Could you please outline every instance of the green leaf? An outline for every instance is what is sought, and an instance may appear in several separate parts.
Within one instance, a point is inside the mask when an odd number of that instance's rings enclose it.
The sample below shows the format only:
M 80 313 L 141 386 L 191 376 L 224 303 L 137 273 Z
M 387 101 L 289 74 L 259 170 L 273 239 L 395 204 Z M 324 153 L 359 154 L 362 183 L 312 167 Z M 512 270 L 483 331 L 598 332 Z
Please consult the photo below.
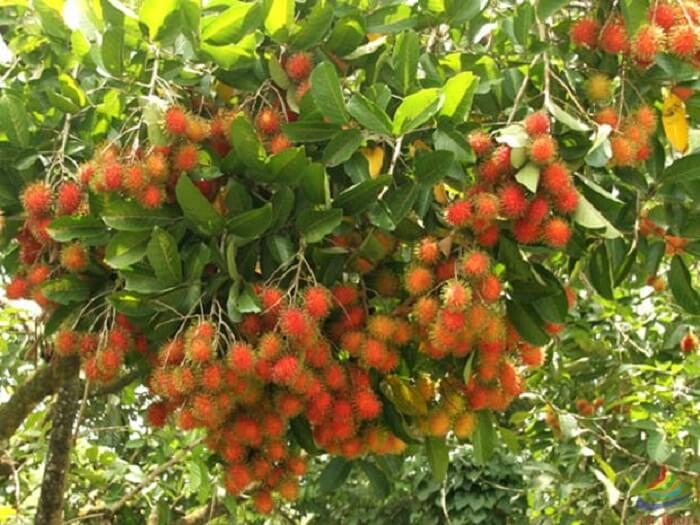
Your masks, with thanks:
M 290 44 L 292 48 L 300 50 L 305 50 L 319 43 L 330 28 L 333 21 L 333 7 L 330 3 L 322 2 L 318 2 L 313 7 L 310 13 L 306 18 L 299 22 L 300 28 L 290 39 Z
M 340 81 L 334 65 L 330 62 L 321 62 L 313 71 L 310 76 L 311 88 L 311 92 L 316 106 L 323 116 L 327 118 L 331 123 L 340 124 L 346 123 L 348 119 L 341 87 Z
M 271 225 L 273 221 L 273 209 L 271 204 L 267 203 L 262 207 L 244 212 L 232 218 L 227 221 L 227 229 L 235 235 L 245 238 L 255 238 L 261 236 Z
M 664 186 L 679 183 L 687 183 L 700 178 L 700 153 L 696 153 L 684 157 L 673 162 L 670 166 L 665 169 L 661 178 L 661 184 Z
M 116 77 L 121 77 L 123 72 L 124 52 L 124 30 L 120 27 L 111 27 L 104 33 L 101 49 L 102 60 L 106 70 Z
M 253 66 L 257 59 L 256 49 L 262 39 L 262 33 L 252 33 L 247 35 L 235 43 L 223 45 L 212 45 L 204 42 L 199 45 L 200 50 L 222 68 L 229 71 L 233 71 L 243 69 L 247 69 Z
M 295 254 L 292 242 L 289 238 L 279 235 L 275 235 L 267 238 L 266 241 L 266 246 L 276 263 L 280 264 L 284 264 L 293 258 Z
M 301 181 L 301 187 L 304 197 L 314 204 L 327 204 L 329 199 L 329 189 L 328 176 L 323 165 L 315 162 L 308 165 L 302 174 Z
M 417 181 L 423 185 L 432 186 L 442 181 L 445 176 L 456 159 L 453 152 L 445 150 L 438 150 L 430 152 L 418 154 L 415 161 L 415 173 Z
M 322 494 L 328 494 L 340 488 L 352 470 L 352 463 L 341 457 L 335 457 L 328 463 L 322 472 L 318 480 L 320 492 Z
M 253 126 L 248 117 L 243 114 L 239 114 L 233 121 L 231 127 L 231 138 L 234 150 L 239 159 L 248 167 L 258 169 L 264 169 L 266 154 L 263 146 Z
M 105 249 L 105 263 L 113 268 L 118 269 L 126 268 L 139 261 L 145 256 L 148 243 L 151 236 L 147 231 L 141 231 L 139 232 L 119 232 L 111 238 Z
M 319 455 L 322 451 L 316 446 L 310 426 L 307 420 L 302 416 L 298 416 L 290 420 L 290 428 L 294 437 L 299 445 L 308 453 L 314 455 Z
M 182 263 L 174 237 L 164 230 L 160 228 L 155 228 L 147 246 L 146 255 L 153 269 L 158 280 L 167 286 L 172 286 L 178 284 L 182 281 Z
M 177 201 L 181 208 L 186 219 L 188 219 L 199 233 L 206 235 L 212 235 L 218 233 L 223 229 L 224 221 L 217 211 L 198 189 L 187 175 L 183 174 L 179 179 L 176 186 L 175 191 Z
M 386 498 L 391 493 L 391 485 L 385 473 L 375 464 L 366 460 L 360 461 L 360 466 L 365 473 L 374 491 L 377 498 L 382 499 Z
M 392 177 L 387 174 L 383 174 L 374 179 L 370 179 L 351 186 L 342 191 L 333 201 L 335 206 L 342 208 L 345 213 L 352 215 L 357 214 L 365 210 L 373 204 L 379 195 L 392 181 Z
M 219 14 L 203 18 L 201 24 L 202 24 L 201 35 L 202 41 L 214 44 L 225 44 L 234 43 L 238 41 L 244 36 L 254 30 L 261 24 L 263 13 L 260 3 L 250 3 L 233 0 L 229 0 L 229 8 Z
M 272 229 L 277 229 L 285 225 L 294 207 L 295 199 L 294 192 L 289 188 L 285 186 L 281 186 L 273 196 L 271 202 L 274 214 L 273 224 L 271 226 Z
M 445 0 L 445 6 L 449 21 L 453 27 L 459 24 L 462 24 L 469 21 L 481 12 L 485 3 L 481 0 L 475 0 L 466 2 L 463 0 Z
M 63 243 L 75 240 L 79 240 L 87 244 L 101 243 L 105 239 L 107 232 L 104 224 L 100 219 L 90 216 L 64 216 L 53 220 L 46 229 L 48 234 L 56 241 Z
M 598 469 L 593 468 L 592 471 L 596 478 L 604 485 L 607 497 L 609 507 L 615 506 L 619 500 L 621 496 L 620 491 L 616 488 L 614 484 L 603 472 Z
M 315 120 L 301 120 L 294 122 L 282 125 L 283 132 L 288 139 L 294 142 L 320 142 L 328 140 L 335 136 L 342 128 L 338 125 Z
M 344 17 L 336 20 L 331 33 L 326 41 L 325 46 L 328 50 L 342 57 L 354 51 L 365 39 L 366 32 L 363 19 L 359 17 Z
M 363 135 L 358 129 L 350 129 L 338 132 L 328 144 L 324 150 L 323 155 L 323 162 L 330 167 L 339 165 L 346 161 L 356 152 L 363 140 Z
M 403 95 L 407 95 L 411 87 L 416 81 L 417 68 L 420 54 L 420 45 L 418 32 L 412 31 L 404 31 L 396 37 L 396 42 L 392 58 L 394 66 L 395 78 L 399 93 Z
M 449 465 L 449 450 L 444 439 L 439 439 L 430 437 L 425 440 L 426 453 L 433 477 L 433 479 L 438 482 L 442 482 L 446 476 Z
M 393 133 L 397 136 L 402 135 L 424 124 L 438 112 L 442 106 L 444 100 L 444 96 L 438 88 L 427 88 L 419 91 L 405 98 L 398 107 L 394 115 L 393 126 Z
M 162 31 L 169 16 L 173 14 L 180 6 L 180 0 L 144 0 L 139 10 L 139 21 L 147 26 L 149 39 L 156 41 L 162 36 Z
M 566 6 L 570 2 L 567 0 L 538 0 L 536 7 L 536 12 L 539 19 L 543 21 L 550 16 L 555 13 L 562 8 Z
M 700 315 L 700 296 L 693 286 L 689 271 L 683 259 L 679 256 L 674 256 L 672 260 L 669 275 L 669 285 L 678 305 L 690 313 L 696 315 Z
M 151 315 L 154 313 L 153 309 L 144 298 L 136 294 L 126 291 L 120 291 L 118 292 L 114 292 L 108 295 L 107 298 L 108 303 L 117 311 L 125 314 L 131 317 L 143 317 Z
M 479 78 L 471 72 L 462 72 L 447 80 L 443 88 L 445 99 L 444 104 L 439 114 L 449 119 L 455 124 L 460 124 L 466 120 L 471 110 L 474 95 L 479 84 Z
M 516 173 L 515 178 L 518 182 L 524 186 L 530 191 L 534 193 L 537 191 L 540 175 L 540 170 L 534 163 L 528 163 Z
M 164 226 L 174 222 L 176 215 L 172 209 L 164 207 L 156 210 L 149 210 L 140 206 L 137 202 L 112 198 L 108 199 L 101 214 L 101 218 L 106 225 L 116 230 L 125 231 L 141 231 L 146 230 L 150 231 L 155 226 Z
M 269 58 L 267 64 L 271 80 L 282 89 L 288 89 L 292 84 L 281 64 L 277 55 L 272 53 Z
M 669 458 L 673 451 L 673 447 L 667 441 L 664 432 L 660 431 L 651 431 L 648 436 L 646 446 L 647 455 L 655 462 L 662 464 Z
M 647 22 L 647 14 L 649 7 L 649 0 L 620 0 L 620 6 L 627 31 L 630 36 L 633 36 L 641 26 Z
M 300 213 L 296 222 L 297 228 L 301 232 L 304 239 L 307 243 L 313 243 L 320 242 L 326 236 L 333 232 L 342 222 L 343 213 L 341 209 L 332 208 L 327 210 L 306 210 Z
M 16 97 L 4 93 L 0 98 L 0 125 L 2 129 L 12 143 L 24 147 L 28 146 L 30 138 L 29 129 L 30 120 L 24 104 Z
M 410 181 L 398 187 L 391 189 L 385 194 L 383 198 L 394 224 L 397 224 L 409 213 L 416 201 L 420 192 L 420 186 Z
M 391 135 L 392 131 L 392 125 L 391 120 L 387 114 L 375 102 L 358 93 L 351 97 L 347 105 L 347 111 L 355 120 L 365 128 L 371 131 L 385 135 Z
M 580 120 L 565 111 L 555 103 L 549 100 L 547 104 L 547 110 L 551 113 L 554 118 L 574 131 L 582 132 L 586 132 L 590 131 L 590 127 Z
M 609 257 L 606 243 L 602 243 L 591 253 L 588 266 L 588 275 L 593 286 L 600 295 L 605 298 L 610 300 L 614 299 L 613 286 L 613 275 L 612 268 L 609 261 Z
M 267 33 L 274 37 L 277 33 L 286 28 L 291 27 L 294 21 L 295 4 L 294 0 L 272 0 L 269 10 L 264 22 L 264 26 Z
M 49 280 L 43 284 L 42 291 L 46 298 L 61 305 L 67 305 L 73 303 L 85 301 L 90 295 L 92 289 L 87 282 L 75 276 L 67 276 L 61 278 Z
M 87 98 L 84 92 L 74 78 L 65 73 L 61 73 L 58 77 L 59 87 L 62 94 L 67 97 L 77 106 L 81 108 L 85 106 L 87 102 Z
M 607 238 L 617 238 L 622 234 L 583 196 L 579 193 L 578 200 L 578 205 L 573 217 L 574 221 L 584 227 L 590 229 L 605 229 L 602 235 Z
M 550 338 L 543 328 L 544 323 L 532 306 L 512 301 L 507 301 L 507 316 L 520 335 L 528 342 L 537 346 L 542 346 L 549 342 Z
M 476 411 L 477 420 L 477 424 L 473 434 L 472 439 L 474 450 L 474 463 L 483 465 L 488 463 L 494 452 L 497 438 L 491 414 L 486 411 Z

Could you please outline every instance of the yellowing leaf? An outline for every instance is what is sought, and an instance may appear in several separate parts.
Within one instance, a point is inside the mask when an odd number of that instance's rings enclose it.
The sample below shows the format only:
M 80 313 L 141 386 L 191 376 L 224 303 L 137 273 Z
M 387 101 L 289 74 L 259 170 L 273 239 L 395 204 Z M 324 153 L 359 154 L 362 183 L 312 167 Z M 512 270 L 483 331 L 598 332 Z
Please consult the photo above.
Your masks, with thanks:
M 4 505 L 0 507 L 0 522 L 4 522 L 3 521 L 13 517 L 16 516 L 16 510 L 10 506 Z
M 376 178 L 380 174 L 384 163 L 384 150 L 380 145 L 375 147 L 368 147 L 360 149 L 361 154 L 368 160 L 369 166 L 370 178 Z
M 436 202 L 442 205 L 446 205 L 448 201 L 447 197 L 447 193 L 445 189 L 445 185 L 441 183 L 433 186 L 433 192 L 434 198 Z
M 234 88 L 222 82 L 218 81 L 215 84 L 215 90 L 218 96 L 222 101 L 227 102 L 236 94 Z
M 426 402 L 417 387 L 408 383 L 405 379 L 395 375 L 391 375 L 386 377 L 382 384 L 382 390 L 387 397 L 395 406 L 401 412 L 408 415 L 426 415 L 428 411 Z
M 409 157 L 413 158 L 418 150 L 430 152 L 431 148 L 424 140 L 418 139 L 409 145 Z
M 676 151 L 684 152 L 688 149 L 689 141 L 689 125 L 685 110 L 685 105 L 680 97 L 673 93 L 669 93 L 664 100 L 662 115 L 662 120 L 665 133 L 669 142 Z

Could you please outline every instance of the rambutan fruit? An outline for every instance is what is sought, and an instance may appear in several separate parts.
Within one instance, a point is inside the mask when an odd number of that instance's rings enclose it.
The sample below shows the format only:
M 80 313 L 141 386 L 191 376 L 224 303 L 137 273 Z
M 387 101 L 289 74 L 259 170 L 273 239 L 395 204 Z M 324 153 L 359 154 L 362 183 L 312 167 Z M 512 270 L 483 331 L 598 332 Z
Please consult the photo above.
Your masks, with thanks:
M 607 101 L 611 99 L 613 95 L 613 86 L 611 81 L 605 74 L 599 73 L 594 73 L 585 81 L 585 90 L 588 98 L 591 102 L 598 103 Z
M 520 217 L 525 211 L 527 207 L 527 198 L 524 190 L 520 184 L 514 182 L 504 185 L 499 191 L 499 207 L 501 211 L 506 217 L 511 219 Z
M 317 285 L 305 289 L 303 295 L 303 304 L 306 311 L 312 318 L 320 320 L 326 318 L 330 312 L 332 306 L 331 301 L 331 296 L 329 290 L 323 286 Z
M 341 327 L 346 330 L 352 330 L 360 328 L 365 320 L 366 316 L 364 307 L 358 304 L 347 307 L 344 312 L 341 323 Z
M 276 406 L 278 411 L 281 416 L 287 419 L 291 419 L 303 412 L 304 405 L 301 399 L 295 395 L 287 392 L 283 392 L 276 398 Z
M 518 373 L 513 364 L 508 361 L 502 363 L 499 373 L 499 379 L 502 389 L 509 395 L 515 397 L 519 396 L 523 391 L 522 381 Z
M 36 181 L 26 186 L 21 196 L 21 200 L 25 211 L 32 217 L 43 217 L 50 214 L 53 199 L 53 195 L 51 189 L 47 183 L 43 181 Z
M 439 302 L 435 297 L 425 296 L 417 299 L 412 309 L 412 314 L 414 319 L 419 326 L 427 327 L 436 319 L 439 308 Z
M 554 198 L 554 208 L 560 213 L 567 215 L 572 214 L 577 208 L 579 200 L 578 193 L 572 184 L 566 187 L 558 194 Z
M 262 431 L 259 422 L 251 416 L 245 415 L 238 415 L 233 422 L 233 430 L 239 441 L 244 444 L 252 446 L 256 446 L 262 443 L 263 437 Z
M 359 420 L 374 420 L 381 414 L 382 406 L 381 402 L 374 392 L 368 389 L 363 389 L 354 393 L 352 400 L 356 415 Z
M 529 147 L 529 157 L 535 164 L 544 165 L 551 163 L 555 159 L 557 152 L 557 144 L 551 135 L 544 134 L 534 138 Z
M 568 169 L 564 163 L 557 161 L 545 167 L 541 170 L 539 183 L 550 195 L 557 195 L 566 188 L 571 186 L 571 176 Z
M 467 199 L 459 200 L 452 203 L 446 208 L 445 215 L 445 220 L 451 225 L 455 227 L 465 227 L 470 223 L 473 214 L 471 202 Z
M 541 223 L 549 214 L 550 209 L 548 201 L 542 196 L 537 196 L 530 202 L 524 218 L 530 222 L 536 224 Z
M 83 186 L 88 186 L 90 183 L 95 173 L 95 169 L 94 165 L 90 164 L 85 164 L 79 168 L 78 175 L 79 182 Z
M 502 287 L 500 280 L 495 274 L 488 274 L 479 281 L 478 286 L 478 291 L 482 299 L 487 303 L 491 303 L 496 301 L 500 298 Z
M 82 192 L 80 187 L 76 182 L 70 181 L 63 181 L 58 189 L 56 202 L 57 206 L 57 213 L 60 215 L 71 215 L 77 211 L 82 201 Z
M 531 137 L 533 137 L 544 134 L 548 134 L 550 130 L 550 122 L 548 116 L 543 112 L 535 112 L 527 115 L 524 120 L 523 123 L 526 133 Z
M 262 489 L 257 489 L 253 495 L 253 505 L 256 511 L 261 514 L 271 514 L 274 509 L 274 502 L 271 494 L 268 490 Z
M 83 245 L 77 241 L 66 245 L 61 249 L 60 258 L 60 262 L 61 266 L 70 272 L 77 273 L 86 269 L 88 265 L 88 255 Z
M 284 435 L 286 428 L 286 423 L 280 416 L 274 413 L 268 412 L 262 416 L 261 422 L 261 426 L 263 433 L 268 439 L 271 438 L 275 439 L 280 438 Z
M 247 486 L 251 484 L 253 480 L 248 467 L 241 463 L 234 463 L 226 468 L 225 483 L 226 489 L 229 494 L 237 495 L 244 491 Z
M 491 158 L 500 171 L 501 175 L 505 175 L 509 173 L 512 169 L 511 160 L 511 150 L 510 146 L 504 144 L 497 147 L 493 153 Z
M 54 338 L 54 348 L 57 354 L 63 356 L 75 355 L 78 351 L 79 335 L 73 330 L 64 329 L 57 332 Z
M 447 435 L 452 425 L 449 415 L 442 409 L 438 408 L 428 414 L 426 424 L 428 434 L 432 437 L 441 438 Z
M 404 277 L 404 287 L 409 294 L 415 296 L 427 293 L 432 287 L 434 283 L 434 277 L 433 273 L 430 269 L 423 266 L 414 265 L 406 270 Z
M 586 47 L 593 50 L 596 46 L 599 30 L 599 24 L 594 18 L 582 18 L 577 20 L 571 25 L 570 32 L 570 38 L 574 45 L 580 47 Z
M 168 160 L 162 153 L 152 152 L 145 157 L 144 164 L 147 175 L 154 181 L 163 182 L 167 180 L 169 171 Z
M 674 26 L 668 35 L 667 46 L 669 51 L 679 57 L 684 59 L 688 59 L 692 57 L 698 52 L 700 45 L 698 30 L 687 24 Z
M 79 344 L 79 351 L 82 356 L 86 356 L 94 353 L 97 349 L 99 340 L 96 334 L 90 333 L 85 333 L 80 337 Z
M 387 356 L 387 348 L 385 343 L 373 338 L 368 338 L 366 341 L 361 353 L 361 357 L 363 361 L 368 367 L 375 368 L 381 368 L 385 361 Z
M 264 287 L 260 293 L 260 298 L 263 312 L 265 313 L 278 314 L 281 309 L 285 307 L 286 303 L 284 292 L 278 288 L 274 287 Z
M 688 332 L 681 338 L 680 345 L 681 350 L 685 353 L 690 353 L 696 349 L 700 347 L 700 340 L 697 335 L 692 332 Z
M 376 293 L 383 297 L 394 297 L 400 292 L 401 284 L 399 277 L 389 267 L 383 267 L 373 274 L 371 280 L 371 287 Z
M 293 143 L 289 139 L 287 136 L 282 133 L 277 133 L 272 137 L 267 145 L 267 149 L 270 155 L 274 155 L 278 154 L 292 147 Z
M 255 367 L 255 358 L 252 347 L 249 344 L 241 342 L 236 342 L 231 345 L 227 354 L 227 363 L 230 368 L 239 374 L 244 375 L 252 373 Z
M 287 501 L 290 502 L 294 501 L 298 499 L 300 490 L 298 481 L 294 479 L 286 477 L 282 479 L 277 487 L 277 491 L 282 498 Z
M 522 363 L 530 367 L 539 367 L 544 363 L 545 357 L 544 349 L 543 348 L 524 343 L 521 344 L 518 350 Z
M 193 337 L 186 346 L 186 354 L 192 361 L 202 363 L 208 362 L 214 358 L 214 349 L 211 342 L 208 338 L 200 337 Z
M 491 258 L 484 252 L 479 250 L 476 250 L 465 253 L 460 262 L 460 268 L 465 276 L 471 279 L 477 278 L 483 276 L 489 269 L 491 265 Z
M 287 355 L 280 358 L 272 367 L 272 372 L 271 377 L 273 382 L 280 384 L 291 384 L 300 372 L 300 363 L 296 356 Z
M 123 364 L 124 354 L 115 348 L 106 347 L 102 349 L 96 354 L 98 367 L 103 374 L 110 375 L 115 375 Z
M 656 131 L 657 121 L 656 111 L 651 107 L 647 105 L 641 105 L 634 113 L 633 118 L 634 122 L 644 133 L 649 135 Z
M 435 268 L 435 277 L 438 282 L 442 282 L 450 279 L 455 277 L 456 273 L 456 260 L 454 257 L 450 257 L 450 258 L 446 260 L 439 263 Z
M 288 76 L 294 83 L 299 84 L 308 78 L 311 72 L 313 65 L 312 58 L 309 53 L 301 52 L 297 52 L 292 55 L 285 61 L 284 68 Z
M 652 61 L 657 53 L 662 50 L 664 43 L 664 34 L 661 28 L 653 24 L 649 24 L 641 27 L 637 32 L 631 42 L 630 47 L 632 56 L 637 60 L 643 63 L 648 63 Z
M 280 115 L 276 110 L 269 108 L 262 108 L 257 115 L 255 121 L 257 129 L 264 135 L 272 136 L 278 134 L 280 130 Z
M 649 7 L 647 19 L 648 17 L 649 22 L 658 26 L 667 31 L 675 25 L 675 10 L 673 6 L 668 3 L 661 1 L 653 3 L 655 4 Z
M 148 182 L 147 176 L 141 165 L 133 164 L 124 168 L 122 179 L 122 186 L 133 195 L 138 195 L 139 193 Z
M 517 242 L 521 244 L 532 244 L 537 242 L 540 236 L 541 228 L 539 222 L 533 222 L 526 217 L 517 220 L 513 227 L 513 234 Z
M 195 144 L 191 143 L 184 143 L 175 150 L 173 157 L 173 166 L 178 170 L 187 172 L 195 169 L 198 164 L 198 150 Z
M 499 199 L 495 194 L 488 192 L 478 192 L 472 196 L 473 211 L 475 219 L 485 223 L 491 221 L 497 217 L 500 210 L 500 203 Z
M 298 477 L 302 476 L 306 473 L 307 469 L 307 464 L 306 459 L 302 456 L 297 455 L 293 456 L 290 456 L 287 460 L 286 466 L 288 471 Z
M 395 320 L 387 315 L 381 314 L 376 314 L 368 318 L 367 325 L 367 329 L 370 336 L 382 341 L 390 341 L 394 334 L 396 328 L 396 324 Z
M 472 412 L 465 412 L 456 417 L 453 423 L 453 432 L 458 439 L 463 440 L 469 438 L 473 433 L 476 428 L 477 420 Z
M 103 191 L 119 191 L 122 187 L 122 166 L 117 162 L 113 162 L 103 166 L 101 172 L 101 183 Z
M 201 142 L 208 138 L 210 134 L 210 128 L 207 121 L 200 117 L 192 115 L 187 115 L 185 135 L 191 141 L 196 143 Z
M 347 307 L 359 300 L 359 293 L 357 288 L 354 284 L 347 283 L 335 285 L 331 290 L 331 293 L 336 303 L 343 307 Z
M 167 404 L 161 401 L 152 404 L 147 408 L 146 417 L 149 425 L 155 428 L 160 428 L 164 426 L 170 411 Z
M 32 287 L 37 286 L 45 282 L 49 277 L 51 273 L 51 267 L 43 263 L 39 263 L 29 269 L 27 273 L 27 280 L 28 284 Z
M 132 341 L 130 334 L 122 328 L 118 328 L 114 327 L 107 334 L 107 340 L 106 347 L 114 349 L 121 353 L 125 353 L 129 351 Z
M 613 18 L 604 25 L 599 36 L 599 43 L 600 47 L 604 52 L 614 54 L 623 53 L 627 51 L 629 47 L 628 36 L 623 21 L 619 18 Z
M 305 363 L 314 368 L 324 368 L 329 362 L 331 358 L 331 354 L 330 345 L 324 340 L 319 340 L 305 349 Z
M 313 329 L 312 326 L 311 321 L 304 311 L 298 308 L 290 307 L 283 311 L 280 315 L 280 328 L 283 334 L 295 339 L 301 339 L 310 335 Z
M 440 256 L 440 249 L 438 241 L 432 237 L 425 237 L 418 243 L 415 249 L 415 257 L 421 264 L 432 265 L 436 263 Z
M 493 158 L 489 158 L 478 164 L 477 169 L 478 180 L 485 185 L 493 184 L 502 176 L 502 172 L 497 162 Z
M 186 133 L 187 125 L 187 115 L 184 109 L 178 106 L 171 106 L 166 111 L 164 115 L 164 123 L 166 131 L 172 135 L 183 135 Z
M 610 142 L 612 153 L 612 157 L 610 161 L 613 166 L 631 166 L 635 164 L 636 160 L 636 149 L 633 143 L 626 136 L 616 136 L 611 138 Z
M 161 187 L 151 183 L 145 186 L 136 196 L 139 203 L 146 209 L 155 209 L 161 207 L 165 200 L 165 193 L 162 187 Z
M 216 392 L 221 389 L 224 383 L 224 371 L 221 364 L 217 362 L 205 366 L 202 370 L 201 379 L 202 388 L 209 392 Z
M 445 308 L 450 311 L 461 311 L 471 304 L 472 298 L 472 289 L 465 283 L 458 280 L 450 280 L 442 288 L 441 293 L 442 303 Z
M 481 247 L 490 248 L 494 247 L 498 242 L 500 235 L 500 229 L 497 224 L 493 224 L 481 230 L 476 234 L 476 241 Z
M 542 237 L 545 243 L 552 247 L 559 248 L 565 247 L 571 236 L 571 229 L 566 221 L 558 217 L 553 217 L 544 224 L 542 231 Z
M 620 120 L 619 113 L 614 107 L 608 106 L 600 110 L 595 114 L 594 119 L 597 123 L 601 125 L 606 124 L 610 126 L 614 129 L 618 128 L 620 124 Z
M 478 130 L 469 134 L 467 138 L 468 144 L 479 158 L 482 158 L 489 154 L 493 148 L 494 144 L 489 134 L 483 131 Z
M 458 311 L 443 309 L 439 314 L 439 324 L 448 330 L 456 332 L 460 330 L 464 327 L 465 323 L 465 315 L 462 311 Z
M 184 347 L 184 340 L 180 337 L 166 341 L 158 351 L 158 363 L 161 365 L 169 365 L 167 364 L 177 365 L 181 363 L 185 356 Z

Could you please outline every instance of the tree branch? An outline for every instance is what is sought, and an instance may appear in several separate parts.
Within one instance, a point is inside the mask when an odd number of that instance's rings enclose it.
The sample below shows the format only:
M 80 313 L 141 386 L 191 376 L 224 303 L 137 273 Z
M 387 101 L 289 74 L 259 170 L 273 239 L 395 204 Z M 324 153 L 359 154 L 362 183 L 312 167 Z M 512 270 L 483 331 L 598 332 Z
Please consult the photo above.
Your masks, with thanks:
M 0 425 L 0 441 L 8 439 L 12 436 L 26 418 L 45 397 L 55 392 L 56 386 L 53 367 L 46 366 L 36 371 L 33 376 L 17 389 L 12 397 L 5 403 L 0 406 L 0 421 L 2 421 L 2 425 Z
M 63 521 L 64 493 L 66 479 L 70 464 L 70 454 L 72 446 L 73 427 L 78 407 L 78 403 L 80 396 L 80 388 L 79 375 L 80 363 L 77 356 L 60 360 L 56 368 L 56 376 L 58 387 L 56 399 L 52 408 L 52 427 L 49 442 L 49 446 L 35 521 L 35 525 L 61 525 Z
M 196 509 L 190 512 L 175 522 L 175 525 L 205 525 L 217 517 L 225 515 L 228 511 L 226 507 L 222 502 L 218 501 L 213 506 L 210 504 L 204 506 Z

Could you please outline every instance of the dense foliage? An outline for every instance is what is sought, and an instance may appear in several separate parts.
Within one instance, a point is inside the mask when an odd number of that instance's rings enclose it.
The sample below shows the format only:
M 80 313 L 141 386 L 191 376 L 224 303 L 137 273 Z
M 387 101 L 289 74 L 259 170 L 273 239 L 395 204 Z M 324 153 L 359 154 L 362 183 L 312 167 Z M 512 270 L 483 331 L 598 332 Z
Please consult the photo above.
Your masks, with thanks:
M 632 504 L 664 467 L 684 484 L 700 479 L 698 409 L 700 299 L 696 256 L 700 253 L 700 170 L 698 162 L 700 7 L 696 1 L 537 2 L 224 0 L 209 2 L 146 0 L 130 6 L 108 0 L 3 2 L 0 199 L 7 299 L 31 299 L 42 312 L 8 335 L 2 380 L 6 478 L 7 512 L 45 524 L 74 519 L 128 523 L 199 523 L 231 512 L 241 520 L 268 513 L 280 520 L 441 522 L 462 523 L 610 523 L 644 515 Z M 385 504 L 372 510 L 367 488 Z M 674 512 L 693 513 L 693 497 Z M 40 403 L 55 393 L 53 409 Z

